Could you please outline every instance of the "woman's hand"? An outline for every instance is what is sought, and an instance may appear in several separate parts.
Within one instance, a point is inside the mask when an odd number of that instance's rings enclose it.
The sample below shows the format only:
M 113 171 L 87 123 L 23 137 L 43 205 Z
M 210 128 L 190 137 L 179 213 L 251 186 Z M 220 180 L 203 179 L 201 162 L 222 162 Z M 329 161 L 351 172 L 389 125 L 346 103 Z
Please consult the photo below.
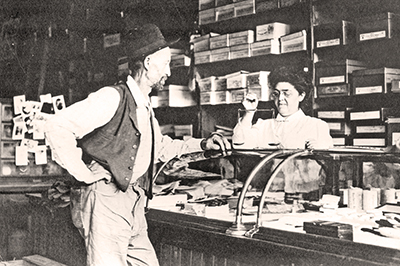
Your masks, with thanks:
M 255 111 L 258 105 L 259 100 L 258 99 L 257 95 L 253 93 L 248 93 L 245 97 L 242 103 L 246 111 Z

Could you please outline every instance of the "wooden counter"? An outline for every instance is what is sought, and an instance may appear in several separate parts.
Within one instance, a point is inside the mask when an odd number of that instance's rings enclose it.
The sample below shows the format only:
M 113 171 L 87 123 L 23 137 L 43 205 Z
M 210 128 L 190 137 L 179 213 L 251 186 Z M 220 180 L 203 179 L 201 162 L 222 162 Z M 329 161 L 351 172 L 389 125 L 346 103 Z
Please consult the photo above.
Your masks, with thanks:
M 214 265 L 212 266 L 223 265 L 247 266 L 254 265 L 361 265 L 400 265 L 400 250 L 358 243 L 327 237 L 286 231 L 268 228 L 263 228 L 252 238 L 241 236 L 229 236 L 224 231 L 231 226 L 231 222 L 218 220 L 161 210 L 151 209 L 147 215 L 150 239 L 154 245 L 162 266 Z

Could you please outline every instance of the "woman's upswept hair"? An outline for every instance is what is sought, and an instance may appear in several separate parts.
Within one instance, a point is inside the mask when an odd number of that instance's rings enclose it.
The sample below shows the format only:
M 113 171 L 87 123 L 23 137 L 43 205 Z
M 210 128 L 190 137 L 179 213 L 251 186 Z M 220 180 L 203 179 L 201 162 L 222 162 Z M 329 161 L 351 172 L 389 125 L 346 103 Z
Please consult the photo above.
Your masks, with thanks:
M 312 92 L 313 86 L 311 80 L 310 73 L 306 72 L 302 69 L 291 67 L 284 66 L 273 69 L 268 76 L 269 86 L 270 89 L 275 89 L 276 85 L 281 82 L 287 82 L 293 85 L 300 94 L 305 93 L 307 97 Z

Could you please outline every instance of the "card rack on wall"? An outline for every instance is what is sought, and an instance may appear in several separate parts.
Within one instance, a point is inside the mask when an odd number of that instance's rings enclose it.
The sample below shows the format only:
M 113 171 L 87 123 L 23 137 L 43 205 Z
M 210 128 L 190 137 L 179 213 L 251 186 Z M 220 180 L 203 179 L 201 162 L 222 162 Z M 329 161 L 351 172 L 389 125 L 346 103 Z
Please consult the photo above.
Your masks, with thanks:
M 9 98 L 2 98 L 0 101 L 1 130 L 0 149 L 0 177 L 8 176 L 13 177 L 23 176 L 30 177 L 53 176 L 64 175 L 64 170 L 58 164 L 51 159 L 51 153 L 47 146 L 43 136 L 38 136 L 32 132 L 37 125 L 32 125 L 31 129 L 28 129 L 27 123 L 31 123 L 36 120 L 31 117 L 43 117 L 51 114 L 42 113 L 41 110 L 46 110 L 47 106 L 42 103 L 39 104 L 40 108 L 33 116 L 32 111 L 26 111 L 16 115 L 16 108 L 13 99 Z M 21 107 L 33 106 L 31 101 L 25 101 L 24 96 L 16 96 L 20 101 L 22 98 Z

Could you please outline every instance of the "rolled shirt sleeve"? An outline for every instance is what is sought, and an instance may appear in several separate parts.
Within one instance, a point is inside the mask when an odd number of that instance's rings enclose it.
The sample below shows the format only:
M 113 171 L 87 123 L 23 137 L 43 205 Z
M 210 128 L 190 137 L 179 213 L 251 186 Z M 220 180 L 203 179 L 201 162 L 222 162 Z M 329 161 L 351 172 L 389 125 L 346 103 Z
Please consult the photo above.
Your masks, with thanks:
M 155 118 L 154 120 L 154 128 L 156 144 L 156 157 L 160 162 L 165 162 L 177 156 L 187 153 L 202 151 L 200 144 L 202 139 L 194 138 L 190 138 L 184 141 L 180 140 L 175 140 L 166 135 L 162 135 L 158 122 Z

